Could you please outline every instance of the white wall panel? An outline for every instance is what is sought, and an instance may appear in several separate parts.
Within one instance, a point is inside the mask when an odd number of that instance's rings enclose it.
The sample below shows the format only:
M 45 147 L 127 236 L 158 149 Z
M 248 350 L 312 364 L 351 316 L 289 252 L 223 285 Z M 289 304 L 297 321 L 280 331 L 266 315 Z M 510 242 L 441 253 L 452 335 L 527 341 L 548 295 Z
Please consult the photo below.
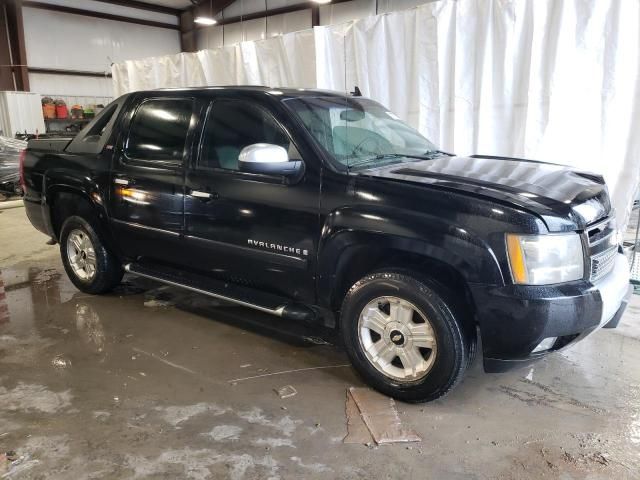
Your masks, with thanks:
M 223 11 L 224 18 L 230 18 L 238 16 L 252 13 L 261 12 L 265 11 L 265 0 L 237 0 Z
M 62 75 L 57 75 L 30 73 L 29 76 L 30 90 L 41 94 L 61 96 L 75 95 L 84 96 L 113 97 L 113 84 L 112 79 L 107 77 L 102 78 Z
M 230 24 L 224 26 L 224 45 L 232 45 L 244 41 L 260 40 L 266 38 L 265 33 L 265 19 L 255 19 L 250 21 Z
M 243 28 L 243 41 L 247 41 L 260 40 L 266 38 L 266 33 L 265 29 L 266 23 L 266 19 L 262 18 L 243 22 L 241 24 Z
M 243 26 L 239 23 L 234 24 L 226 25 L 222 28 L 224 28 L 224 45 L 230 45 L 242 42 L 243 40 Z
M 407 9 L 416 7 L 437 0 L 378 0 L 378 12 L 379 14 Z
M 91 0 L 46 0 L 44 3 L 71 7 L 86 10 L 117 15 L 134 18 L 160 22 L 175 25 L 179 25 L 178 16 L 117 5 L 113 5 L 108 3 Z
M 320 7 L 321 15 L 320 21 L 322 25 L 336 24 L 373 15 L 412 8 L 437 0 L 377 0 L 377 13 L 376 9 L 376 0 L 355 0 L 334 5 L 325 5 Z M 301 4 L 301 0 L 237 0 L 224 10 L 224 18 L 230 18 L 263 11 L 267 8 L 268 10 Z M 274 36 L 269 31 L 267 36 Z M 72 1 L 70 0 L 55 0 L 59 1 Z
M 202 28 L 197 31 L 196 48 L 199 50 L 217 48 L 223 46 L 223 37 L 224 39 L 223 30 L 224 27 L 220 26 L 211 26 L 213 27 Z
M 28 64 L 33 67 L 37 67 L 99 71 L 109 71 L 111 63 L 125 60 L 178 53 L 180 49 L 179 35 L 177 31 L 89 17 L 29 8 L 23 8 L 25 38 Z
M 284 14 L 271 16 L 267 18 L 267 36 L 270 37 L 311 28 L 312 28 L 312 14 L 311 9 Z
M 328 25 L 341 23 L 362 18 L 376 14 L 376 4 L 375 0 L 353 0 L 355 1 L 342 3 L 334 5 L 324 5 L 320 7 L 320 25 Z

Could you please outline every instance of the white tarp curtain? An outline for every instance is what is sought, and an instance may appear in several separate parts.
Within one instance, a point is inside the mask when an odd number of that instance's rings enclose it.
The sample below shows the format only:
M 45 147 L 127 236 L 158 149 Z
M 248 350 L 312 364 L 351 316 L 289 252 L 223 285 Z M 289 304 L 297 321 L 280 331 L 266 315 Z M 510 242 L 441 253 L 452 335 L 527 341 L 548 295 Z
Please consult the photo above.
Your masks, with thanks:
M 314 44 L 314 30 L 307 30 L 288 34 L 256 42 L 244 42 L 234 45 L 191 53 L 187 53 L 123 62 L 112 66 L 114 94 L 118 96 L 131 91 L 159 88 L 216 85 L 277 85 L 283 87 L 303 86 L 312 87 L 316 85 L 316 78 Z
M 640 2 L 634 0 L 449 0 L 429 4 L 410 10 L 375 16 L 343 24 L 288 34 L 284 36 L 194 53 L 132 61 L 113 66 L 114 90 L 118 95 L 129 91 L 162 87 L 203 85 L 254 84 L 289 87 L 316 87 L 346 91 L 358 84 L 364 95 L 380 101 L 442 147 L 459 154 L 478 153 L 525 157 L 565 164 L 604 174 L 620 217 L 623 221 L 640 176 L 640 116 Z

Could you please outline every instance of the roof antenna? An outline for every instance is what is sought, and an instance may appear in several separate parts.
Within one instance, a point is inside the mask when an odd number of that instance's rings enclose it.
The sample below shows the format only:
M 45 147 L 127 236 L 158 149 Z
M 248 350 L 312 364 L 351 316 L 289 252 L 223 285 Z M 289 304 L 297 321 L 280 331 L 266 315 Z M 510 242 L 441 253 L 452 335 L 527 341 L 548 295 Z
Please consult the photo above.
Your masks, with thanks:
M 353 92 L 350 92 L 351 95 L 355 97 L 361 97 L 362 95 L 362 94 L 358 86 L 355 86 L 355 88 Z

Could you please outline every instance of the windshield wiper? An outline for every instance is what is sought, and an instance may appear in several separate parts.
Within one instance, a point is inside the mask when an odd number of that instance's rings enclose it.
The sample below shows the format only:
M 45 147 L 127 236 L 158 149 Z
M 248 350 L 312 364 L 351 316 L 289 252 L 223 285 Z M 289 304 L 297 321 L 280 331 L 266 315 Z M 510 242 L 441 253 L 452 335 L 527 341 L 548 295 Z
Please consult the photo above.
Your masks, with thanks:
M 361 166 L 373 162 L 380 160 L 399 158 L 403 158 L 407 155 L 397 154 L 382 154 L 378 155 L 359 160 L 355 162 L 348 165 L 347 167 L 350 171 L 351 168 Z
M 431 150 L 426 152 L 425 152 L 424 156 L 426 157 L 433 158 L 441 156 L 447 156 L 451 157 L 456 155 L 450 153 L 439 150 Z
M 365 165 L 375 161 L 382 160 L 398 158 L 409 158 L 423 160 L 431 160 L 446 154 L 443 152 L 436 150 L 426 152 L 424 155 L 407 154 L 393 153 L 381 154 L 363 159 L 355 162 L 351 164 L 346 167 L 350 170 L 355 167 Z

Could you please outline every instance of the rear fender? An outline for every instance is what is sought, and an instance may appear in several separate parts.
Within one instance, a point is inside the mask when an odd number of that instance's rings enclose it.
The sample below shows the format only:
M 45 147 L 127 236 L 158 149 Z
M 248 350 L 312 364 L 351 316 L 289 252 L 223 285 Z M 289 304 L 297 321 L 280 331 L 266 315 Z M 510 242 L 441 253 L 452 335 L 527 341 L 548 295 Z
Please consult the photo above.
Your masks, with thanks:
M 44 174 L 43 196 L 42 201 L 43 215 L 53 238 L 59 240 L 60 229 L 65 218 L 57 218 L 56 212 L 67 218 L 70 214 L 89 214 L 96 220 L 106 244 L 110 247 L 112 251 L 117 252 L 116 243 L 112 236 L 108 223 L 108 214 L 105 203 L 106 199 L 97 182 L 87 176 L 81 177 L 68 171 L 49 171 Z

